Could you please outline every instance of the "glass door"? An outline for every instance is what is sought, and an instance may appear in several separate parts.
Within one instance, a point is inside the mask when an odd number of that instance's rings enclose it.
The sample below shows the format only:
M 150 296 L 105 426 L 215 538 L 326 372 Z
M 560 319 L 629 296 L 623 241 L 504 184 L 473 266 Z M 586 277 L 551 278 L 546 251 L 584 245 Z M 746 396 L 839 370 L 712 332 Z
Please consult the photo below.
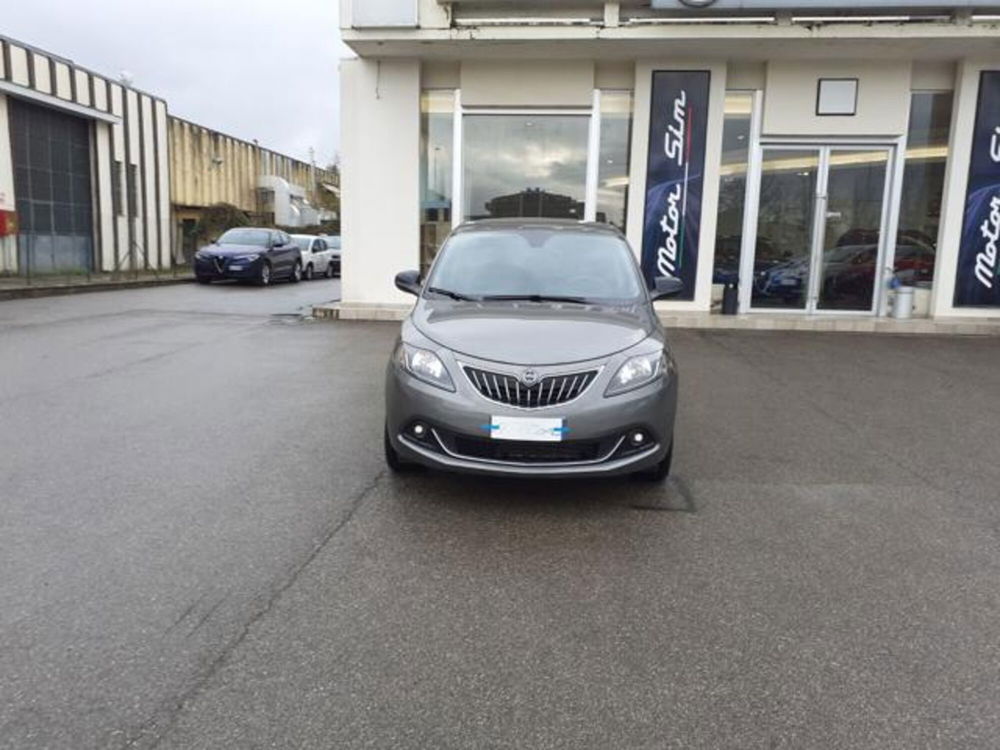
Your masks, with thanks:
M 833 149 L 829 154 L 824 194 L 822 198 L 824 226 L 819 254 L 819 278 L 814 296 L 817 311 L 873 311 L 881 252 L 886 188 L 890 153 L 889 149 L 843 150 Z
M 805 311 L 808 303 L 816 219 L 817 191 L 820 176 L 821 152 L 819 148 L 796 149 L 780 147 L 763 147 L 756 241 L 753 265 L 751 307 L 755 309 L 776 309 Z
M 880 274 L 891 149 L 886 147 L 864 148 L 841 146 L 803 147 L 765 146 L 762 150 L 760 192 L 750 300 L 751 310 L 806 312 L 874 312 Z

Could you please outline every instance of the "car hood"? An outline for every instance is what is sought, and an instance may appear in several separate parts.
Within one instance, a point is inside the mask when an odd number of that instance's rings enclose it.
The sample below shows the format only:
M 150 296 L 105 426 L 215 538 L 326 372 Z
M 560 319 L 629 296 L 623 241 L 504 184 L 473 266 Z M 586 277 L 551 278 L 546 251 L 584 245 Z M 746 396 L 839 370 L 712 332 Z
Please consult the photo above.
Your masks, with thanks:
M 234 244 L 218 245 L 212 244 L 200 248 L 199 252 L 212 256 L 227 257 L 232 257 L 237 255 L 258 254 L 265 252 L 265 248 L 255 245 L 240 245 Z
M 648 304 L 622 307 L 552 303 L 511 302 L 472 302 L 419 299 L 412 313 L 412 323 L 424 336 L 456 353 L 479 359 L 512 364 L 552 365 L 590 360 L 608 356 L 638 344 L 652 333 L 655 325 Z

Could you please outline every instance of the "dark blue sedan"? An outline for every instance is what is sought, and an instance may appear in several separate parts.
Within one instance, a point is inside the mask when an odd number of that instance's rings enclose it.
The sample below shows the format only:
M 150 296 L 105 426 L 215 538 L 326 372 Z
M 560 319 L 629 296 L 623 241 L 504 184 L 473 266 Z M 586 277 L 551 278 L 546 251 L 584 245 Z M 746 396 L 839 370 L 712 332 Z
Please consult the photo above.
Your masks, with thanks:
M 227 230 L 212 244 L 202 248 L 194 256 L 194 270 L 197 282 L 207 284 L 217 280 L 239 280 L 253 282 L 266 287 L 275 279 L 285 278 L 294 283 L 300 281 L 302 276 L 302 265 L 299 247 L 286 232 L 274 229 L 242 227 Z

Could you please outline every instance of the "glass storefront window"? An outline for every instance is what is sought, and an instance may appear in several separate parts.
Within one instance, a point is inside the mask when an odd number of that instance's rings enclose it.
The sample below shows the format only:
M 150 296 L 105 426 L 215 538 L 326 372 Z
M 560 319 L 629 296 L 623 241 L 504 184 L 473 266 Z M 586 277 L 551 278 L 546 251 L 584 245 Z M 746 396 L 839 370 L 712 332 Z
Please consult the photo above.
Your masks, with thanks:
M 452 176 L 455 93 L 449 90 L 426 90 L 421 94 L 421 152 L 420 175 L 421 184 L 420 253 L 420 269 L 426 272 L 451 228 L 452 218 Z
M 723 140 L 713 282 L 719 284 L 737 282 L 740 264 L 748 167 L 754 100 L 754 93 L 733 91 L 726 94 L 724 112 Z
M 597 221 L 609 223 L 626 232 L 626 212 L 629 182 L 629 166 L 633 105 L 632 91 L 605 90 L 600 93 L 600 138 L 596 216 Z
M 906 285 L 930 286 L 934 276 L 944 180 L 948 154 L 952 108 L 952 92 L 913 92 L 912 97 L 895 259 L 896 276 Z
M 591 119 L 587 115 L 471 114 L 463 118 L 464 190 L 464 219 L 511 217 L 535 217 L 584 219 L 589 123 Z

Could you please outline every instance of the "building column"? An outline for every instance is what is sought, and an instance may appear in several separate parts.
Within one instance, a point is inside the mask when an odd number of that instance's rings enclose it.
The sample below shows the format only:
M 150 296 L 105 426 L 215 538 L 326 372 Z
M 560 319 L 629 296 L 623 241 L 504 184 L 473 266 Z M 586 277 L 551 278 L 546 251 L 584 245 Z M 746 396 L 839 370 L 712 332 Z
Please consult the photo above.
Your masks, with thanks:
M 386 60 L 354 59 L 341 62 L 343 159 L 342 172 L 343 302 L 347 304 L 404 304 L 412 299 L 395 289 L 393 278 L 398 271 L 419 268 L 420 63 L 416 60 Z

